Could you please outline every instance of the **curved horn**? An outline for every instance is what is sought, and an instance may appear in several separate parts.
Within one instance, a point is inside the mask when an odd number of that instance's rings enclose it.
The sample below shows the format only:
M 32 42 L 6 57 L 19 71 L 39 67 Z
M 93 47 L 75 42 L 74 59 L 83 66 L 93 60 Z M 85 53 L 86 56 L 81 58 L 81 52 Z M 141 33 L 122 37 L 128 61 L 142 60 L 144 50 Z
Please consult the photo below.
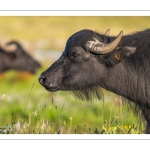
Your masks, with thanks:
M 116 40 L 115 38 L 111 43 L 107 44 L 106 44 L 99 42 L 96 38 L 96 41 L 88 41 L 87 45 L 86 43 L 86 48 L 90 50 L 88 51 L 90 51 L 96 54 L 106 54 L 114 50 L 117 46 L 121 40 L 121 39 L 123 35 L 123 31 L 121 31 L 117 37 L 116 36 Z
M 110 30 L 111 29 L 107 29 L 107 30 L 104 35 L 107 36 L 109 36 Z

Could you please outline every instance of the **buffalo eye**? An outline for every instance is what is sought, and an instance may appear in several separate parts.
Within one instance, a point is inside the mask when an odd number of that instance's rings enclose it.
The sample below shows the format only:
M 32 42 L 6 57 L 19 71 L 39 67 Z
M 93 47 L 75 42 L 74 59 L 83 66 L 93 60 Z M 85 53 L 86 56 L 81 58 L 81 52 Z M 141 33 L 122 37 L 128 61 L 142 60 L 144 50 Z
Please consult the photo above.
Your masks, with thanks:
M 16 57 L 17 56 L 13 53 L 8 53 L 10 54 L 7 54 L 8 59 L 10 60 L 14 60 Z
M 75 60 L 79 58 L 79 54 L 75 52 L 72 52 L 69 56 L 69 58 Z

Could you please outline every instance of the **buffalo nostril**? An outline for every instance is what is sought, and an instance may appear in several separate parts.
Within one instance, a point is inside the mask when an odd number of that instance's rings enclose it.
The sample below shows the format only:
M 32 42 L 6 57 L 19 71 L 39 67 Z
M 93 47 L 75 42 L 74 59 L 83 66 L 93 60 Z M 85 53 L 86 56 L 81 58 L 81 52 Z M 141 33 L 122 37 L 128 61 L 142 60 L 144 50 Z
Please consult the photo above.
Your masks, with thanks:
M 46 81 L 46 77 L 44 75 L 40 75 L 38 79 L 41 84 L 43 85 L 45 82 Z

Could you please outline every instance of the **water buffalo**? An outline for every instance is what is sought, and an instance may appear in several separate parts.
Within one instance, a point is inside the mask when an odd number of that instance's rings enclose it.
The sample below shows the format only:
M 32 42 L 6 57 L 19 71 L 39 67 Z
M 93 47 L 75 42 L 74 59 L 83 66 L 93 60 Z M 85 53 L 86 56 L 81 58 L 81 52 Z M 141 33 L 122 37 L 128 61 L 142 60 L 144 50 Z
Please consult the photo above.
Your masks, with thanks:
M 150 133 L 150 29 L 145 30 L 136 32 L 129 35 L 123 35 L 123 30 L 116 36 L 109 36 L 107 31 L 107 34 L 101 34 L 88 29 L 84 29 L 73 34 L 68 40 L 64 51 L 59 59 L 55 62 L 45 71 L 39 76 L 39 81 L 41 85 L 45 87 L 46 90 L 53 92 L 58 91 L 56 90 L 72 91 L 80 97 L 88 100 L 93 98 L 95 96 L 100 98 L 99 86 L 107 90 L 115 93 L 125 98 L 130 102 L 135 104 L 142 114 L 146 122 L 146 129 L 145 133 Z
M 0 73 L 1 73 L 8 70 L 12 69 L 13 70 L 22 71 L 26 71 L 31 73 L 35 73 L 36 71 L 41 65 L 36 61 L 28 54 L 27 53 L 18 42 L 14 41 L 10 42 L 5 45 L 0 44 Z

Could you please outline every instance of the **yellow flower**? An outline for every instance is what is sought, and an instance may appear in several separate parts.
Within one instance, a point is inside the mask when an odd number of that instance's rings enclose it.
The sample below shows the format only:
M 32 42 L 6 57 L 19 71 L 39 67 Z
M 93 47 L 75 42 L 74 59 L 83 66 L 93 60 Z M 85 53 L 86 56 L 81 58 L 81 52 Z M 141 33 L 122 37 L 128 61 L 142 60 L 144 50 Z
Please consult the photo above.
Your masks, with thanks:
M 132 127 L 130 126 L 124 126 L 124 129 L 130 129 Z

